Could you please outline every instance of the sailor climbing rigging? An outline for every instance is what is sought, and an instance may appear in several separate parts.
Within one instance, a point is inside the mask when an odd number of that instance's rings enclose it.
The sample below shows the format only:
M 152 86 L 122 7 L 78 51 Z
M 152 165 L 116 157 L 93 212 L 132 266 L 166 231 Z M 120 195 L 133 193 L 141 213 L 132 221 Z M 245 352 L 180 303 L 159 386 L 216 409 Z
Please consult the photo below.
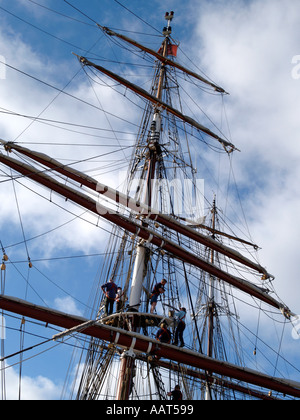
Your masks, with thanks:
M 176 385 L 174 390 L 168 393 L 167 395 L 172 398 L 173 401 L 179 401 L 183 400 L 182 391 L 181 393 L 180 386 L 178 385 Z
M 177 346 L 178 344 L 178 340 L 180 340 L 180 347 L 184 347 L 185 343 L 184 345 L 183 333 L 186 327 L 185 321 L 186 315 L 186 308 L 182 307 L 180 308 L 180 312 L 175 313 L 176 321 L 177 319 L 177 326 L 175 334 L 175 339 L 173 344 Z
M 159 296 L 165 292 L 165 287 L 164 287 L 167 283 L 168 282 L 164 279 L 162 279 L 161 283 L 157 283 L 154 288 L 152 292 L 151 299 L 151 308 L 150 313 L 153 314 L 157 304 L 158 298 Z

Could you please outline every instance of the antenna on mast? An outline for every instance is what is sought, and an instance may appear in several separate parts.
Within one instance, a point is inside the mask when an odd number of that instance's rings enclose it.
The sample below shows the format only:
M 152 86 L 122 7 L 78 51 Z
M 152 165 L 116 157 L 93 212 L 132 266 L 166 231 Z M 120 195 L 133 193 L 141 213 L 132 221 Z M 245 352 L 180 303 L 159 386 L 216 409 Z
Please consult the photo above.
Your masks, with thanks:
M 172 32 L 172 30 L 171 23 L 174 17 L 174 11 L 169 12 L 171 13 L 167 12 L 166 13 L 165 18 L 168 22 L 168 23 L 167 27 L 164 27 L 163 32 L 163 36 L 164 34 L 167 38 Z

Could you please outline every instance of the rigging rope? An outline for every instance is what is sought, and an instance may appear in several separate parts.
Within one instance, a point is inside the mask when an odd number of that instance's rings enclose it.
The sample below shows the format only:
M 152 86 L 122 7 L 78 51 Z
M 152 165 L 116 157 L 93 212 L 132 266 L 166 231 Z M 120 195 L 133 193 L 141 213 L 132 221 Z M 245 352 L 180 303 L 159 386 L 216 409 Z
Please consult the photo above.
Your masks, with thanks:
M 25 233 L 24 227 L 23 223 L 20 209 L 19 202 L 17 195 L 14 178 L 13 179 L 12 169 L 11 172 L 11 177 L 13 188 L 15 199 L 18 215 L 21 229 L 23 238 L 23 242 L 25 247 L 28 260 L 29 264 L 30 269 L 31 268 L 31 264 L 29 252 L 26 238 Z
M 27 299 L 28 289 L 29 284 L 30 270 L 32 267 L 32 263 L 30 258 L 29 251 L 26 238 L 24 226 L 20 209 L 19 202 L 16 189 L 15 182 L 13 179 L 12 170 L 11 172 L 11 176 L 16 205 L 23 237 L 23 242 L 26 250 L 28 262 L 28 271 L 26 280 L 25 299 Z M 22 378 L 22 364 L 23 360 L 22 353 L 24 347 L 25 333 L 25 318 L 23 317 L 21 322 L 20 331 L 20 350 L 19 373 L 19 400 L 21 400 Z
M 1 390 L 1 398 L 2 400 L 6 400 L 6 382 L 5 367 L 5 363 L 2 359 L 5 355 L 5 345 L 4 347 L 5 340 L 5 336 L 6 332 L 5 327 L 5 321 L 4 312 L 5 311 L 1 310 L 0 315 L 0 340 L 1 352 L 0 350 L 1 357 L 0 364 L 1 370 L 0 368 Z M 5 263 L 6 259 L 5 257 L 6 255 L 1 241 L 1 244 L 3 252 L 3 258 L 1 268 L 1 294 L 5 293 L 6 270 L 6 266 Z
M 278 362 L 280 357 L 280 353 L 281 351 L 282 345 L 285 329 L 287 323 L 287 319 L 285 317 L 284 322 L 284 324 L 282 330 L 281 339 L 280 337 L 279 347 L 277 352 L 277 356 L 274 368 L 274 377 L 277 371 Z
M 64 91 L 64 90 L 53 85 L 36 77 L 9 64 L 0 59 L 0 64 L 1 64 L 11 69 L 44 85 L 60 92 L 69 97 L 89 106 L 95 109 L 102 111 L 102 109 L 92 104 L 87 101 L 67 92 Z M 138 127 L 136 124 L 122 118 L 114 114 L 107 111 L 104 111 L 109 115 L 110 115 L 119 120 L 127 123 L 132 125 L 136 127 Z
M 116 0 L 114 0 L 114 1 L 130 13 L 138 19 L 140 20 L 145 24 L 150 27 L 155 31 L 159 33 L 161 36 L 161 31 L 154 27 L 150 24 L 135 13 L 127 7 L 123 5 L 120 1 Z
M 183 267 L 184 271 L 184 275 L 186 282 L 188 282 L 186 268 L 185 266 Z M 179 295 L 177 281 L 176 283 L 176 292 L 178 300 L 179 300 Z M 119 1 L 115 0 L 117 3 L 132 13 L 132 12 L 120 3 Z M 27 246 L 28 239 L 26 242 L 25 233 L 23 232 L 25 246 Z M 24 342 L 21 347 L 20 354 L 21 356 L 25 350 L 23 349 L 22 349 Z M 276 361 L 275 372 L 277 369 L 277 363 Z M 27 250 L 28 260 L 29 258 L 28 248 Z M 191 292 L 188 284 L 188 288 L 190 294 Z M 69 2 L 65 1 L 65 2 L 69 4 L 73 7 Z M 191 302 L 192 308 L 193 308 L 193 305 L 192 300 Z M 38 121 L 35 118 L 33 122 Z M 102 109 L 101 110 L 102 112 L 106 112 Z M 280 350 L 281 348 L 281 341 L 280 343 Z M 1 283 L 2 281 L 2 275 L 1 277 Z M 277 358 L 277 362 L 279 357 L 279 355 Z M 111 131 L 114 133 L 114 132 L 112 129 Z M 156 270 L 158 266 L 157 264 L 156 268 Z M 20 396 L 21 394 L 21 389 L 20 391 Z M 59 94 L 57 96 L 61 94 L 59 92 Z M 194 313 L 194 309 L 193 309 L 193 313 Z M 20 136 L 22 134 L 21 132 Z M 140 19 L 138 16 L 137 17 Z M 148 22 L 143 22 L 146 23 Z M 61 92 L 64 93 L 66 92 Z M 169 272 L 170 274 L 170 269 Z M 27 284 L 28 286 L 28 281 Z M 25 334 L 25 329 L 24 332 Z
M 87 73 L 84 67 L 83 68 L 83 69 L 88 78 L 91 88 L 93 91 L 98 103 L 100 108 L 104 114 L 105 118 L 108 123 L 111 130 L 114 135 L 115 139 L 118 143 L 120 148 L 122 151 L 126 161 L 128 161 L 128 159 L 120 143 L 116 133 L 113 129 L 112 125 L 106 113 L 100 100 L 99 96 L 96 91 L 90 79 L 90 77 L 88 77 Z

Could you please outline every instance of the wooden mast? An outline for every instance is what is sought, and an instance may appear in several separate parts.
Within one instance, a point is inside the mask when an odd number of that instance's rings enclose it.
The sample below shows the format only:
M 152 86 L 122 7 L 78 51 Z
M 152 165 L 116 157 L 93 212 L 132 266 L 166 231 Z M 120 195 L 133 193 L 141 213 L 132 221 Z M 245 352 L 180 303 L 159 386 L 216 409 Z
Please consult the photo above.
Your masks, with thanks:
M 209 286 L 209 294 L 207 306 L 208 330 L 207 356 L 211 358 L 213 357 L 214 331 L 214 324 L 215 304 L 214 287 L 215 280 L 213 275 L 210 275 Z M 215 240 L 215 233 L 214 233 L 216 226 L 216 200 L 214 197 L 212 212 L 212 229 L 213 234 L 212 236 Z M 211 394 L 209 386 L 209 382 L 206 385 L 206 400 L 211 400 Z M 214 250 L 211 250 L 211 254 L 210 259 L 211 264 L 215 264 L 215 254 Z
M 154 114 L 151 127 L 151 131 L 148 144 L 148 168 L 146 188 L 144 201 L 150 210 L 152 206 L 152 191 L 158 152 L 160 135 L 162 127 L 161 118 L 161 111 L 158 107 L 154 107 Z M 133 274 L 129 304 L 130 310 L 138 311 L 141 299 L 142 288 L 145 275 L 146 259 L 146 249 L 141 240 L 137 246 L 137 252 Z M 125 350 L 121 357 L 121 364 L 118 385 L 116 400 L 128 400 L 132 389 L 135 372 L 135 353 L 132 351 Z M 162 53 L 163 57 L 167 56 L 168 45 L 171 32 L 170 24 L 173 18 L 174 13 L 171 14 L 167 13 L 166 18 L 168 22 L 168 26 L 164 30 L 165 38 L 162 45 Z M 161 66 L 157 87 L 157 92 L 156 97 L 161 102 L 163 93 L 165 77 L 166 73 L 164 62 Z M 137 332 L 137 327 L 133 318 L 133 331 Z

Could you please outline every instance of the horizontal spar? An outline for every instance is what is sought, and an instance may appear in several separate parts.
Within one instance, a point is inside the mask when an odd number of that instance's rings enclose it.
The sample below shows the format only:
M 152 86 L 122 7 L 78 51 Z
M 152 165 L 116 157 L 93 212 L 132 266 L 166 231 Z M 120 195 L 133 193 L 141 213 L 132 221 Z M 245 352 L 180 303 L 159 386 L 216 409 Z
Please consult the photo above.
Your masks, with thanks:
M 172 370 L 178 373 L 183 373 L 188 376 L 202 380 L 211 384 L 236 391 L 243 394 L 247 396 L 251 396 L 258 399 L 272 401 L 279 399 L 271 395 L 254 389 L 249 387 L 249 383 L 244 386 L 239 383 L 236 383 L 230 380 L 226 380 L 224 377 L 220 379 L 217 375 L 208 375 L 198 370 L 193 369 L 189 369 L 186 367 L 182 368 L 180 364 L 171 363 L 160 360 L 154 362 L 161 367 Z M 144 358 L 140 357 L 140 360 L 144 360 Z
M 164 215 L 144 204 L 132 199 L 132 198 L 108 186 L 103 184 L 79 171 L 62 164 L 56 160 L 45 154 L 31 150 L 10 142 L 6 142 L 0 139 L 0 143 L 4 146 L 5 150 L 10 151 L 15 150 L 24 155 L 44 165 L 53 170 L 70 178 L 78 183 L 87 187 L 122 205 L 131 209 L 140 214 L 143 214 L 147 218 L 154 220 L 175 231 L 222 254 L 255 270 L 259 273 L 263 275 L 264 279 L 272 277 L 262 266 L 250 260 L 234 250 L 207 236 L 200 233 L 189 227 L 184 225 L 170 216 Z
M 222 138 L 216 134 L 206 127 L 196 121 L 192 118 L 183 114 L 182 113 L 156 97 L 150 94 L 145 90 L 138 86 L 132 83 L 120 76 L 101 66 L 97 65 L 83 57 L 81 57 L 75 54 L 79 60 L 84 66 L 92 67 L 106 75 L 112 79 L 123 85 L 140 96 L 150 101 L 156 106 L 161 109 L 163 109 L 202 132 L 215 139 L 223 146 L 228 153 L 238 150 L 233 144 Z
M 114 36 L 119 38 L 149 54 L 160 60 L 163 64 L 171 66 L 176 68 L 185 73 L 214 88 L 217 92 L 225 94 L 227 93 L 223 88 L 219 86 L 204 78 L 198 74 L 171 60 L 157 52 L 147 47 L 128 37 L 113 31 L 110 29 L 99 24 L 97 26 L 103 31 L 110 36 Z
M 149 243 L 150 243 L 161 249 L 165 250 L 179 259 L 185 262 L 201 269 L 218 278 L 280 310 L 286 315 L 290 314 L 290 310 L 281 303 L 270 296 L 262 289 L 245 280 L 236 277 L 224 271 L 193 254 L 192 253 L 144 226 L 140 225 L 126 217 L 101 205 L 91 198 L 72 188 L 60 183 L 44 173 L 29 165 L 22 163 L 15 159 L 4 155 L 0 152 L 0 161 L 11 168 L 42 185 L 43 185 L 84 208 L 103 218 L 124 229 Z
M 176 362 L 241 381 L 298 398 L 300 398 L 300 383 L 281 379 L 269 376 L 256 371 L 213 359 L 193 351 L 166 344 L 159 343 L 155 340 L 139 334 L 108 326 L 101 324 L 95 324 L 82 331 L 80 333 L 93 337 L 101 339 L 122 347 L 132 348 L 132 350 L 148 354 L 155 349 L 155 354 L 159 357 L 166 358 Z M 89 320 L 79 317 L 66 314 L 58 311 L 43 307 L 22 300 L 0 295 L 0 309 L 38 320 L 45 323 L 55 325 L 66 329 L 70 329 L 89 322 Z

